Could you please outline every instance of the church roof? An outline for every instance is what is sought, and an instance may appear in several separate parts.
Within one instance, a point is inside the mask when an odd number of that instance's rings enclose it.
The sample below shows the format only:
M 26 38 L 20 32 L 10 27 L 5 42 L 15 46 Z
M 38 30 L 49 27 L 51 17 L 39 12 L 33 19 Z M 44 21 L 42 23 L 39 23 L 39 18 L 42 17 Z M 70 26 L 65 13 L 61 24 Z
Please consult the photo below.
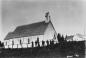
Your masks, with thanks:
M 9 32 L 6 37 L 5 40 L 9 40 L 10 39 L 23 37 L 32 36 L 39 35 L 43 35 L 49 23 L 50 22 L 46 23 L 44 22 L 46 21 L 41 21 L 43 22 L 39 22 L 31 24 L 20 26 L 17 27 L 13 32 Z

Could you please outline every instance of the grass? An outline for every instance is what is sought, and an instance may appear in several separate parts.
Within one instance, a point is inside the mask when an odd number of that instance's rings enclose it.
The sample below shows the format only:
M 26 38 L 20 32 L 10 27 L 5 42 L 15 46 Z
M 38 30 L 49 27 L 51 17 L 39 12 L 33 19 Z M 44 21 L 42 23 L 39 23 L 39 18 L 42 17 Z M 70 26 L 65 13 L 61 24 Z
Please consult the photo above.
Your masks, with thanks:
M 66 58 L 68 54 L 69 55 L 74 55 L 74 53 L 75 53 L 79 54 L 79 58 L 84 58 L 85 54 L 85 47 L 84 42 L 62 42 L 62 43 L 51 45 L 43 47 L 30 48 L 16 49 L 1 49 L 2 53 L 0 53 L 0 58 Z

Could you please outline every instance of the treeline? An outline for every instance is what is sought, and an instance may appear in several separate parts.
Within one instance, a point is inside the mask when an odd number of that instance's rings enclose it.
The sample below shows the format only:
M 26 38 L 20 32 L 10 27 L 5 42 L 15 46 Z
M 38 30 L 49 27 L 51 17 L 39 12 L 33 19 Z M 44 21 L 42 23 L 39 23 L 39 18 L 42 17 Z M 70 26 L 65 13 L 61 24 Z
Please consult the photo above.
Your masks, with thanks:
M 59 33 L 58 32 L 57 38 L 59 43 L 66 41 L 67 36 L 66 34 L 66 37 L 65 37 Z
M 0 47 L 3 47 L 4 45 L 5 44 L 0 41 Z

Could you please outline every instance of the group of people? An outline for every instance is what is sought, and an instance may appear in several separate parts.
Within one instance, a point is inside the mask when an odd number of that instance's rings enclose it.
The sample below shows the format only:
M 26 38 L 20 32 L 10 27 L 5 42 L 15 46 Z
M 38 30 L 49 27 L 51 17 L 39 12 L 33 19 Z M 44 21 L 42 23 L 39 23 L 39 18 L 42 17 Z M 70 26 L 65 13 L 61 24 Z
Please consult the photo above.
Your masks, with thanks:
M 32 47 L 34 47 L 34 45 L 37 47 L 48 45 L 46 46 L 50 45 L 53 45 L 54 44 L 54 40 L 50 40 L 49 42 L 49 40 L 45 41 L 43 39 L 40 43 L 39 38 L 37 38 L 37 39 L 34 43 L 32 40 Z

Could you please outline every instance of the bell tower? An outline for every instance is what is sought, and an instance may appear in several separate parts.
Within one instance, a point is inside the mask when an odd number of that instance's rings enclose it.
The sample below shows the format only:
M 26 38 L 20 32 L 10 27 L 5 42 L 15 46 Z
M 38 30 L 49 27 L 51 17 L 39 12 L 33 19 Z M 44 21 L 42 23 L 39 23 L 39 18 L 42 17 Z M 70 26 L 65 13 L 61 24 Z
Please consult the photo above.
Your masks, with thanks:
M 50 17 L 50 16 L 49 12 L 46 12 L 45 15 L 46 20 L 44 21 L 47 23 L 51 20 Z

